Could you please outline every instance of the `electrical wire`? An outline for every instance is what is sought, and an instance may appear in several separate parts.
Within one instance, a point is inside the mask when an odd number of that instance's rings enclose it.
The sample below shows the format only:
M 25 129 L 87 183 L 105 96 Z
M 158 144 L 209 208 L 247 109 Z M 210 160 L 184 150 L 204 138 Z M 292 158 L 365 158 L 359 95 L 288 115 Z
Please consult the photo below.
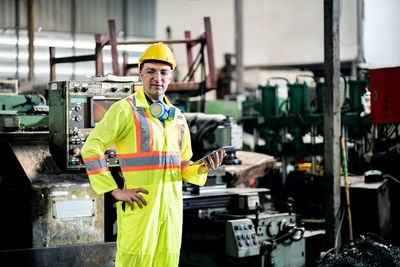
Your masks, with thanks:
M 335 239 L 335 243 L 334 247 L 331 248 L 326 251 L 321 258 L 321 262 L 326 256 L 326 255 L 330 254 L 332 251 L 336 251 L 336 250 L 338 247 L 339 239 L 339 235 L 341 232 L 341 228 L 344 220 L 345 210 L 343 207 L 342 205 L 340 209 L 342 214 L 340 222 L 337 229 L 337 233 Z M 334 217 L 337 217 L 340 213 L 340 211 L 339 211 L 337 215 Z
M 339 244 L 338 245 L 339 241 L 339 235 L 341 232 L 342 225 L 344 220 L 345 210 L 343 207 L 344 206 L 341 206 L 342 212 L 342 216 L 340 222 L 338 226 L 337 232 L 335 240 L 335 245 L 334 249 L 336 250 L 337 249 Z
M 371 232 L 364 233 L 365 236 L 368 236 L 373 237 L 377 239 L 380 239 L 378 240 L 382 242 L 386 245 L 390 245 L 389 243 L 380 236 L 376 234 Z
M 390 179 L 399 184 L 400 184 L 400 181 L 394 177 L 390 175 L 387 174 L 383 175 L 384 180 L 385 178 Z

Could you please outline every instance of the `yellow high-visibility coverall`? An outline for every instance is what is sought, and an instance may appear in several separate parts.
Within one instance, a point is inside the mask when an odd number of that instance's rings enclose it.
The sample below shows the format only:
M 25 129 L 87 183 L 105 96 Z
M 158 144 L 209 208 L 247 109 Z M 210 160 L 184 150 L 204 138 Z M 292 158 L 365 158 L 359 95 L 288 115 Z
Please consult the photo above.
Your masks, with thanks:
M 187 166 L 192 155 L 189 129 L 185 119 L 178 109 L 173 120 L 166 120 L 164 125 L 149 112 L 149 105 L 145 97 L 143 89 L 139 89 L 136 93 L 112 105 L 101 121 L 92 132 L 86 141 L 81 152 L 92 187 L 99 194 L 111 191 L 118 187 L 108 169 L 104 152 L 114 142 L 125 183 L 127 189 L 142 188 L 148 191 L 148 195 L 142 194 L 148 205 L 140 209 L 135 202 L 133 211 L 128 203 L 117 202 L 117 220 L 118 228 L 116 266 L 138 266 L 142 267 L 151 266 L 178 266 L 181 242 L 183 202 L 182 197 L 182 179 L 194 184 L 202 185 L 206 182 L 207 174 L 198 175 L 198 166 Z M 165 96 L 166 104 L 171 105 Z M 122 205 L 126 205 L 123 211 Z

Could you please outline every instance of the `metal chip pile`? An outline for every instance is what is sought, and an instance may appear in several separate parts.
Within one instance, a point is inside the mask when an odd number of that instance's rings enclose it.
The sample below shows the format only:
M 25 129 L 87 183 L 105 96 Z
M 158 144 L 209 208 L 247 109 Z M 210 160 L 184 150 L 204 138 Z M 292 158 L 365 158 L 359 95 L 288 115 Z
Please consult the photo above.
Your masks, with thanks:
M 335 254 L 334 251 L 326 254 L 319 259 L 318 266 L 347 267 L 382 266 L 388 267 L 395 266 L 400 266 L 400 247 L 395 247 L 387 243 L 383 240 L 375 238 L 372 236 L 361 236 L 353 242 L 345 245 L 341 248 L 338 254 Z

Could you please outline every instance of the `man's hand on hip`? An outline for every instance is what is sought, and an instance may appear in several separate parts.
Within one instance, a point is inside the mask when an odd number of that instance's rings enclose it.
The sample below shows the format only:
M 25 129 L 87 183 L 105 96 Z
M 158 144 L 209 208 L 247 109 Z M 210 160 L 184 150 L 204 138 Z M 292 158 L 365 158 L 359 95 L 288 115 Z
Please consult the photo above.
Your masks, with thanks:
M 147 205 L 147 203 L 144 198 L 139 192 L 146 194 L 148 194 L 148 191 L 144 189 L 140 188 L 132 189 L 125 189 L 127 188 L 121 189 L 123 190 L 116 188 L 118 189 L 113 190 L 111 194 L 116 200 L 121 201 L 128 202 L 131 206 L 132 211 L 135 204 L 132 202 L 136 202 L 139 207 L 139 208 L 143 208 L 142 204 L 143 202 L 143 205 Z

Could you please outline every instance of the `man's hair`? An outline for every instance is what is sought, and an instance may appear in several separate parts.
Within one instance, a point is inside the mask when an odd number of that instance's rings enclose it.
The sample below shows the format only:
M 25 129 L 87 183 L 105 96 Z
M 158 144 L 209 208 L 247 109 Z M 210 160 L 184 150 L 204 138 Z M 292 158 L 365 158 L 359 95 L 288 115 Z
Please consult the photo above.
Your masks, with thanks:
M 145 63 L 149 63 L 153 62 L 158 63 L 162 63 L 168 65 L 171 69 L 172 71 L 173 67 L 172 64 L 171 64 L 168 62 L 160 60 L 150 59 L 152 60 L 143 60 L 140 65 L 140 70 L 143 70 L 143 67 Z

